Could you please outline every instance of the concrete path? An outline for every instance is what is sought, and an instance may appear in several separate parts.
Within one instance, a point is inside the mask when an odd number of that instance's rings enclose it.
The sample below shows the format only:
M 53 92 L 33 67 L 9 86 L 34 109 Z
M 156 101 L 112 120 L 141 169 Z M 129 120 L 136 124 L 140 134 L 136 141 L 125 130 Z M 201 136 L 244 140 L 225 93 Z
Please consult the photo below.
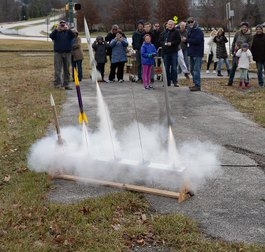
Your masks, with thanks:
M 214 179 L 208 180 L 196 193 L 194 197 L 181 204 L 172 199 L 150 195 L 145 196 L 156 211 L 161 214 L 174 213 L 180 213 L 197 220 L 205 233 L 210 236 L 232 241 L 251 243 L 265 243 L 265 130 L 240 113 L 226 101 L 204 92 L 202 86 L 202 92 L 190 92 L 187 87 L 170 87 L 168 91 L 172 118 L 174 118 L 173 132 L 178 144 L 187 141 L 209 141 L 220 146 L 220 157 L 223 173 Z M 139 116 L 138 120 L 146 125 L 159 122 L 165 104 L 164 99 L 164 89 L 161 82 L 155 82 L 156 89 L 151 91 L 143 90 L 142 85 L 126 81 L 122 84 L 115 83 L 111 84 L 104 83 L 100 85 L 102 93 L 109 108 L 115 129 L 119 132 L 134 119 L 130 114 L 132 103 L 132 90 L 133 90 Z M 89 185 L 81 185 L 76 183 L 59 180 L 55 182 L 57 189 L 51 193 L 50 197 L 52 201 L 68 203 L 88 197 L 97 197 L 117 190 L 101 187 L 96 187 Z M 97 128 L 96 109 L 96 87 L 89 80 L 84 80 L 81 85 L 84 105 L 90 119 L 90 128 Z M 62 125 L 77 125 L 78 109 L 75 90 L 67 91 L 67 99 L 60 120 Z

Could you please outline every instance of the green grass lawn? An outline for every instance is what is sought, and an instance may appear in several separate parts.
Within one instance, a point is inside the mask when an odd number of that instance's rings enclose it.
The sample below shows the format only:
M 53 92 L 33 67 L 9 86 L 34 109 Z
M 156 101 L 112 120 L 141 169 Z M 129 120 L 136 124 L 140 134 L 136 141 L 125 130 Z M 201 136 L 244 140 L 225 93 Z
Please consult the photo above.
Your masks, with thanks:
M 0 120 L 1 124 L 0 139 L 0 200 L 0 251 L 115 251 L 128 251 L 135 246 L 151 245 L 170 248 L 175 251 L 264 251 L 265 248 L 254 245 L 231 243 L 205 237 L 195 221 L 181 215 L 160 215 L 153 212 L 151 207 L 141 194 L 128 192 L 115 193 L 105 197 L 84 200 L 80 202 L 66 205 L 50 203 L 47 199 L 47 193 L 53 188 L 53 182 L 47 174 L 29 171 L 27 167 L 27 156 L 30 146 L 38 139 L 44 136 L 49 125 L 53 120 L 53 116 L 49 98 L 52 91 L 59 111 L 66 98 L 64 91 L 53 89 L 53 54 L 51 53 L 43 57 L 32 57 L 23 55 L 18 52 L 8 53 L 1 53 L 0 76 L 1 80 L 0 91 Z M 204 89 L 208 91 L 225 97 L 241 110 L 259 123 L 264 126 L 265 94 L 264 90 L 258 89 L 248 93 L 244 93 L 234 86 L 228 90 L 219 80 L 204 84 Z M 5 48 L 22 49 L 32 48 L 36 49 L 51 48 L 52 43 L 27 41 L 9 41 L 1 40 L 0 50 Z M 87 64 L 88 60 L 84 59 L 84 67 L 88 68 Z M 183 85 L 188 84 L 184 80 Z

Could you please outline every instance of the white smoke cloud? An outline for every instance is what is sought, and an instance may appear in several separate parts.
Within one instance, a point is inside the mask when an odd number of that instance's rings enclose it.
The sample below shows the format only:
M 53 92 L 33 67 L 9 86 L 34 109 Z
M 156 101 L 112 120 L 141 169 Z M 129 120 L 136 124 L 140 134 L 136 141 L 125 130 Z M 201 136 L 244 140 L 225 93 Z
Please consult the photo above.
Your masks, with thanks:
M 88 178 L 114 181 L 124 183 L 139 184 L 167 189 L 178 189 L 186 184 L 193 190 L 197 190 L 207 179 L 218 175 L 221 170 L 218 158 L 219 151 L 219 147 L 209 142 L 201 142 L 197 141 L 189 142 L 185 142 L 177 146 L 171 128 L 168 129 L 157 124 L 146 126 L 135 121 L 126 127 L 118 135 L 113 126 L 108 108 L 97 85 L 99 128 L 96 132 L 89 131 L 85 124 L 80 127 L 62 127 L 61 134 L 64 142 L 62 146 L 58 144 L 56 134 L 49 135 L 33 144 L 28 155 L 28 165 L 30 169 L 39 172 L 46 172 L 53 175 L 59 172 Z

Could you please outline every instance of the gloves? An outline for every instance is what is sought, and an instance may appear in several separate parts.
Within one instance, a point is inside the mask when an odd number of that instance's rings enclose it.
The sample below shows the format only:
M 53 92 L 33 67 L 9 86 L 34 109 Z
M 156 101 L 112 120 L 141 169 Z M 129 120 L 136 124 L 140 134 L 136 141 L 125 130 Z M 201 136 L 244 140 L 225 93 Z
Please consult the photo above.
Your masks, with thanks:
M 156 54 L 152 53 L 154 54 L 148 54 L 148 58 L 152 58 L 156 56 Z

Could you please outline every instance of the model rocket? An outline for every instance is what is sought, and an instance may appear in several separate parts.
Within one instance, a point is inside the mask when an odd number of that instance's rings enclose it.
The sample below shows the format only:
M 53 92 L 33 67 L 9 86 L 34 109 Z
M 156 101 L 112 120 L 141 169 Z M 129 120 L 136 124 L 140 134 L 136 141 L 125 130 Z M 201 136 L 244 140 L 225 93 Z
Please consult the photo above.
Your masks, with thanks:
M 92 69 L 91 76 L 93 82 L 96 82 L 98 78 L 101 78 L 101 76 L 99 72 L 96 67 L 96 62 L 93 51 L 92 47 L 92 43 L 90 34 L 87 22 L 85 18 L 84 17 L 84 22 L 85 34 L 88 46 L 89 57 L 90 61 L 90 65 Z
M 63 143 L 63 142 L 60 131 L 59 123 L 56 109 L 54 100 L 52 94 L 50 94 L 50 97 L 51 105 L 53 109 L 54 118 L 55 122 L 56 131 L 58 139 L 58 144 L 62 145 Z
M 78 74 L 76 68 L 74 68 L 74 78 L 75 84 L 77 95 L 79 107 L 80 112 L 79 113 L 79 123 L 82 124 L 83 122 L 88 123 L 88 119 L 86 114 L 85 113 L 83 109 L 83 105 L 81 92 L 80 87 L 80 83 L 78 78 Z

